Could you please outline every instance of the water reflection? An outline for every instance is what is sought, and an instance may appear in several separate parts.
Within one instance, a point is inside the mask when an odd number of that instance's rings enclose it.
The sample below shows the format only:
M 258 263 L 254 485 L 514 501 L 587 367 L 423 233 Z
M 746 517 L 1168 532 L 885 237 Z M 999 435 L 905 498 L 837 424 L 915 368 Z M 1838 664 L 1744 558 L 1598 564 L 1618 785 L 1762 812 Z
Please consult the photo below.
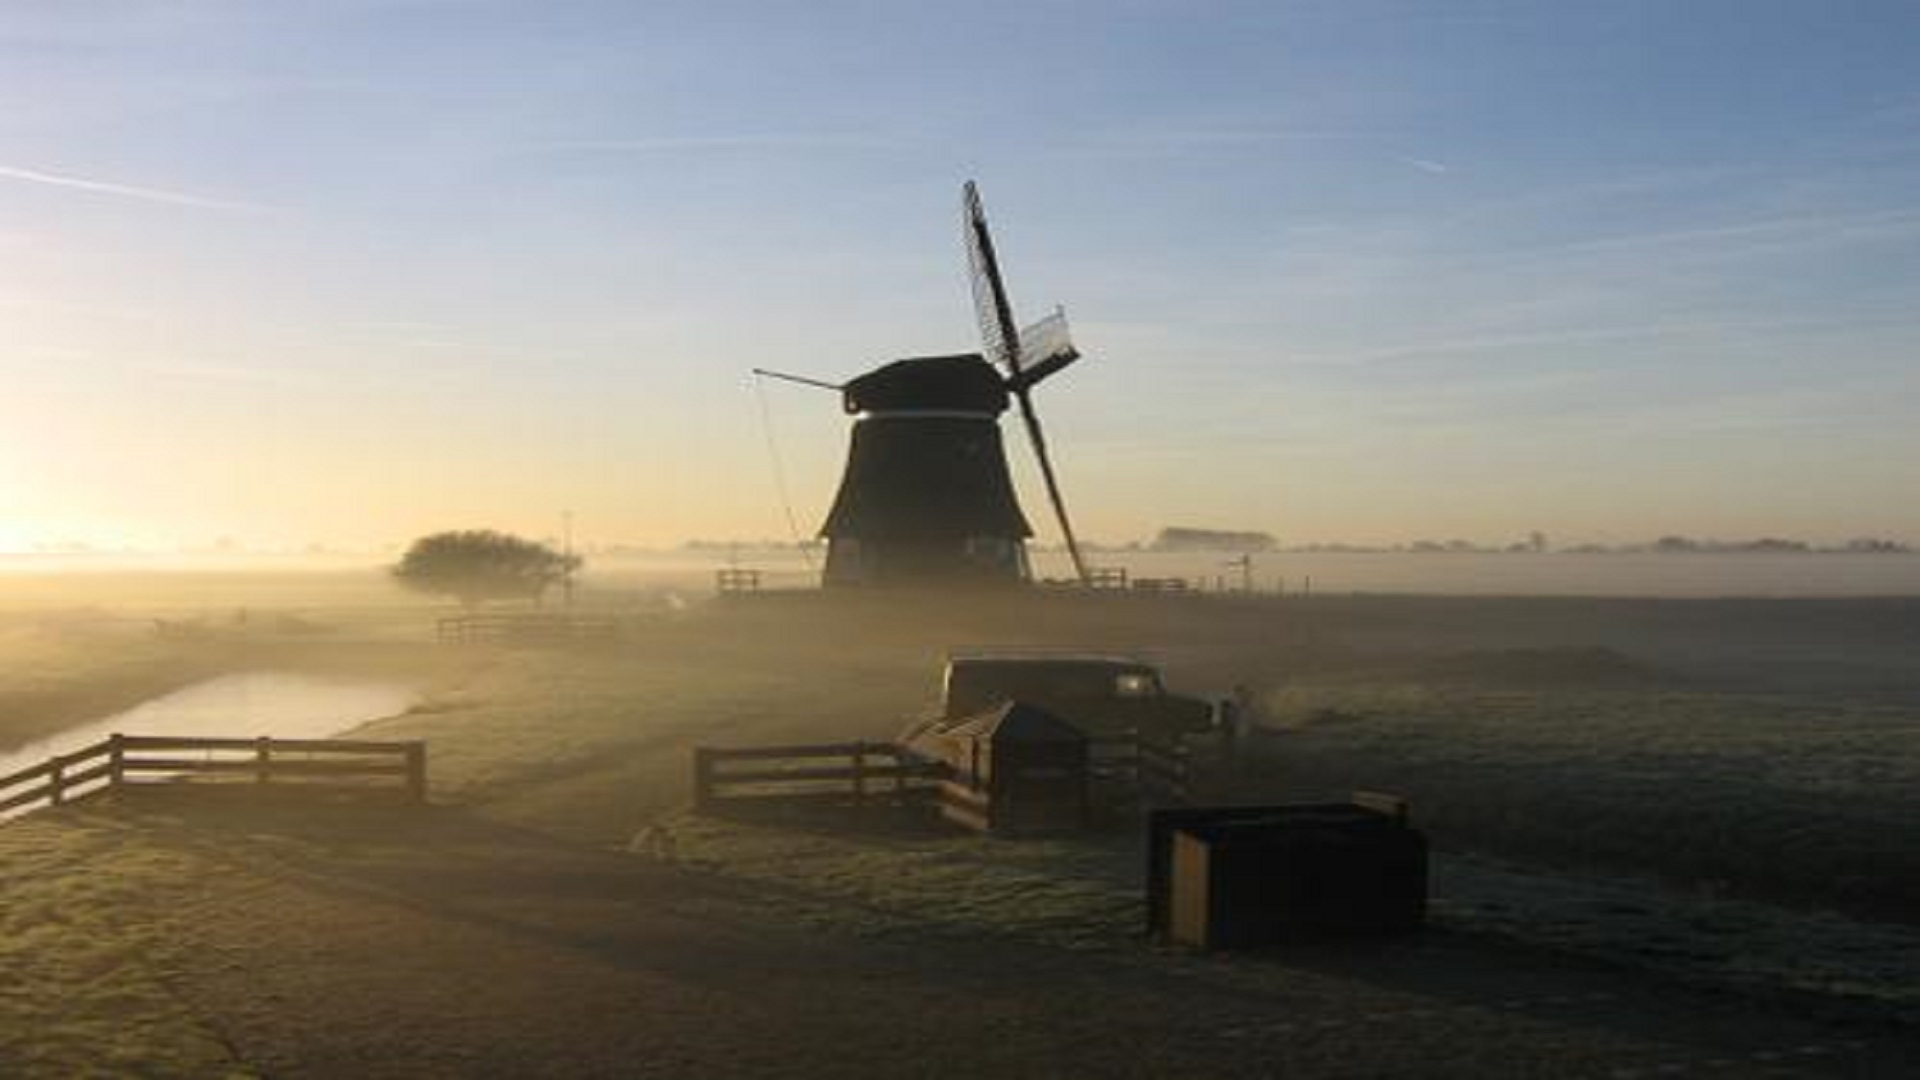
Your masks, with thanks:
M 40 763 L 53 756 L 84 748 L 114 733 L 224 737 L 318 738 L 340 734 L 365 722 L 402 712 L 418 698 L 419 687 L 403 681 L 265 671 L 231 674 L 197 683 L 130 708 L 0 752 L 0 777 Z

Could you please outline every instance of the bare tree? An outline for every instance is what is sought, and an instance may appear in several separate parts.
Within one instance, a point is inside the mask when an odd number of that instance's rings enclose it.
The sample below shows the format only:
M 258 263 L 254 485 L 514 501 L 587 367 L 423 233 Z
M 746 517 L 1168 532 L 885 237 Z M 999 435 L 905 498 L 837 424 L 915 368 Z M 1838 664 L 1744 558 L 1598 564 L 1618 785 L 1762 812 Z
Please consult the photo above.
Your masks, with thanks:
M 453 596 L 468 608 L 495 599 L 529 599 L 539 603 L 547 589 L 566 580 L 583 562 L 577 555 L 565 554 L 539 543 L 490 529 L 444 531 L 415 540 L 391 573 L 405 586 L 428 593 Z

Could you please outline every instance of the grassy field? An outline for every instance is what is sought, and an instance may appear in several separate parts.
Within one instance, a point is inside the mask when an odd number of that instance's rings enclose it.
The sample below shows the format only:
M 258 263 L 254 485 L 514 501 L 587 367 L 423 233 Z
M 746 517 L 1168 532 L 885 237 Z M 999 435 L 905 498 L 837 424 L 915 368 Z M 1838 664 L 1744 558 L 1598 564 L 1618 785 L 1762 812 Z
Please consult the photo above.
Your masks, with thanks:
M 1920 719 L 1914 708 L 1876 695 L 1852 699 L 1836 694 L 1739 694 L 1674 685 L 1503 685 L 1499 679 L 1428 681 L 1347 675 L 1295 680 L 1265 696 L 1273 732 L 1258 743 L 1260 778 L 1286 789 L 1378 786 L 1407 794 L 1441 844 L 1554 865 L 1655 874 L 1692 889 L 1829 905 L 1884 918 L 1920 921 Z
M 170 852 L 131 847 L 116 833 L 49 829 L 37 821 L 7 826 L 0 870 L 0 969 L 8 973 L 0 988 L 0 1062 L 14 1075 L 225 1075 L 233 1062 L 229 1047 L 179 1000 L 167 981 L 178 958 L 155 900 L 163 884 L 176 890 L 193 868 Z
M 1742 904 L 1751 897 L 1913 922 L 1920 880 L 1920 605 L 1897 601 L 1618 601 L 1333 597 L 1283 603 L 1090 597 L 938 599 L 778 597 L 670 609 L 643 597 L 592 599 L 629 617 L 621 638 L 566 648 L 439 647 L 431 642 L 432 606 L 381 594 L 384 582 L 254 580 L 222 583 L 218 608 L 178 604 L 177 582 L 147 586 L 143 604 L 9 611 L 0 621 L 0 735 L 37 732 L 221 671 L 306 665 L 430 675 L 431 693 L 408 713 L 369 725 L 368 734 L 429 739 L 434 799 L 495 827 L 600 852 L 623 851 L 640 830 L 661 826 L 681 839 L 676 874 L 732 883 L 733 917 L 888 943 L 997 937 L 1070 953 L 1137 949 L 1138 859 L 1132 837 L 1022 845 L 915 832 L 853 832 L 800 821 L 721 822 L 685 814 L 690 746 L 891 736 L 935 700 L 940 658 L 954 646 L 1061 646 L 1145 654 L 1160 661 L 1175 689 L 1206 694 L 1251 687 L 1263 727 L 1232 797 L 1269 800 L 1363 787 L 1404 792 L 1443 852 L 1439 920 L 1450 930 L 1650 967 L 1697 980 L 1876 1002 L 1883 1015 L 1910 1016 L 1920 949 L 1910 932 Z M 14 1038 L 0 1053 L 53 1076 L 115 1030 L 160 1073 L 206 1073 L 234 1056 L 170 987 L 217 976 L 168 950 L 151 901 L 215 872 L 176 851 L 128 839 L 138 820 L 63 830 L 50 818 L 0 828 L 6 966 L 25 980 L 0 992 Z M 376 837 L 301 839 L 331 866 L 379 847 Z M 262 859 L 285 847 L 270 831 L 228 838 Z M 554 919 L 523 901 L 514 919 Z M 156 633 L 155 617 L 186 626 Z
M 1532 625 L 1498 603 L 1459 605 L 1460 626 L 1437 625 L 1431 610 L 1396 620 L 1391 602 L 1363 601 L 1359 612 L 1330 602 L 1317 611 L 1166 609 L 1063 605 L 1040 619 L 987 605 L 932 622 L 855 608 L 828 610 L 770 603 L 760 610 L 712 608 L 644 626 L 625 642 L 593 653 L 501 653 L 463 688 L 388 726 L 436 741 L 436 776 L 449 796 L 602 844 L 685 801 L 685 751 L 693 744 L 891 735 L 934 698 L 940 654 L 952 644 L 1052 644 L 1141 652 L 1161 657 L 1175 686 L 1213 693 L 1248 683 L 1265 712 L 1240 798 L 1270 798 L 1372 787 L 1407 793 L 1442 846 L 1565 867 L 1650 873 L 1699 890 L 1833 905 L 1882 917 L 1915 919 L 1920 867 L 1920 709 L 1896 682 L 1912 673 L 1897 640 L 1852 657 L 1865 675 L 1855 687 L 1836 691 L 1832 666 L 1813 663 L 1807 684 L 1794 686 L 1768 658 L 1791 627 L 1752 624 L 1744 607 L 1726 618 L 1741 631 L 1688 641 L 1688 631 L 1713 625 L 1697 609 L 1675 614 L 1656 604 L 1651 633 L 1613 606 L 1589 630 L 1610 645 L 1511 645 L 1537 637 Z M 1760 690 L 1734 689 L 1752 655 Z M 1811 641 L 1803 655 L 1818 658 L 1831 642 Z M 1788 622 L 1798 615 L 1790 604 L 1773 609 Z M 1765 643 L 1745 654 L 1741 634 Z
M 64 919 L 60 932 L 29 937 L 13 959 L 28 977 L 10 998 L 0 1058 L 9 1076 L 96 1074 L 328 1076 L 512 1075 L 1033 1076 L 1461 1076 L 1605 1075 L 1733 1054 L 1756 1066 L 1749 1075 L 1805 1075 L 1803 1060 L 1861 1076 L 1896 1076 L 1910 1045 L 1883 1027 L 1841 1026 L 1776 1010 L 1704 1009 L 1701 995 L 1441 932 L 1384 947 L 1304 949 L 1278 957 L 1200 957 L 1073 925 L 1099 896 L 1087 850 L 933 842 L 745 828 L 722 844 L 763 848 L 759 875 L 746 861 L 663 863 L 561 842 L 451 807 L 396 813 L 393 807 L 228 790 L 147 791 L 26 822 L 0 840 L 9 861 L 36 871 L 21 929 Z M 894 903 L 910 892 L 922 897 L 918 911 Z
M 941 656 L 956 645 L 1063 646 L 1142 653 L 1160 660 L 1176 688 L 1211 694 L 1249 685 L 1263 711 L 1241 797 L 1260 798 L 1374 787 L 1408 794 L 1442 846 L 1568 867 L 1649 873 L 1698 889 L 1833 905 L 1882 917 L 1920 919 L 1920 795 L 1920 605 L 1896 601 L 1588 601 L 1360 597 L 1286 602 L 1083 600 L 825 604 L 805 595 L 633 615 L 621 640 L 577 649 L 443 649 L 430 644 L 434 609 L 396 593 L 375 575 L 256 576 L 219 585 L 220 608 L 151 607 L 179 600 L 177 579 L 129 589 L 146 604 L 100 608 L 116 579 L 75 590 L 87 617 L 59 611 L 0 616 L 0 740 L 21 739 L 221 671 L 277 666 L 428 673 L 439 690 L 381 731 L 433 741 L 435 786 L 443 796 L 596 843 L 612 843 L 685 801 L 686 752 L 692 744 L 890 736 L 935 698 Z

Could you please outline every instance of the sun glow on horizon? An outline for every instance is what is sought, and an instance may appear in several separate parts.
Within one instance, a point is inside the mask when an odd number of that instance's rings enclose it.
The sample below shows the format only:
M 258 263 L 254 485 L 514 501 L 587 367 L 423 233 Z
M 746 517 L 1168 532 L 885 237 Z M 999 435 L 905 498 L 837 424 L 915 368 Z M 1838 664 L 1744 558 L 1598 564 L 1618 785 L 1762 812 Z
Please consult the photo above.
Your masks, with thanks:
M 1171 525 L 1268 531 L 1290 543 L 1505 542 L 1539 529 L 1570 543 L 1662 536 L 1920 539 L 1920 380 L 1910 359 L 1920 347 L 1920 71 L 1897 43 L 1920 40 L 1920 15 L 1835 20 L 1814 7 L 1737 20 L 1746 45 L 1723 48 L 1732 2 L 1669 6 L 1625 17 L 1607 6 L 1544 5 L 1485 22 L 1367 4 L 1304 18 L 1280 5 L 1230 1 L 1215 20 L 1150 6 L 1108 19 L 1077 6 L 978 5 L 960 25 L 908 6 L 881 18 L 862 5 L 653 18 L 613 5 L 553 18 L 532 10 L 212 5 L 176 20 L 146 10 L 0 14 L 0 80 L 19 102 L 0 128 L 0 551 L 382 549 L 441 527 L 494 527 L 544 537 L 566 509 L 600 542 L 667 547 L 692 539 L 810 536 L 827 512 L 846 457 L 847 426 L 832 398 L 773 389 L 757 404 L 747 372 L 768 365 L 839 381 L 897 356 L 978 348 L 957 209 L 962 180 L 980 180 L 1020 317 L 1065 304 L 1087 358 L 1037 394 L 1077 532 L 1114 544 Z M 1003 427 L 1021 500 L 1045 541 L 1055 539 L 1023 433 Z M 1036 80 L 1063 40 L 1099 40 L 1067 80 Z M 1045 142 L 984 117 L 1048 116 Z

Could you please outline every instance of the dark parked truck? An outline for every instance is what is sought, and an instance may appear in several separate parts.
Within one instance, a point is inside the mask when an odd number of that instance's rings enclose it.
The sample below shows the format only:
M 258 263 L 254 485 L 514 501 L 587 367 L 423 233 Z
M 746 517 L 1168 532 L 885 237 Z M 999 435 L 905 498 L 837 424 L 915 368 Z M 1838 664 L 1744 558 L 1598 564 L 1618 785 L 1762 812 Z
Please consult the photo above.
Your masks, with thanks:
M 1091 736 L 1115 734 L 1131 730 L 1159 738 L 1209 731 L 1215 723 L 1215 706 L 1208 700 L 1166 692 L 1157 668 L 1134 658 L 1089 654 L 981 652 L 951 654 L 946 667 L 940 721 L 942 726 L 1014 700 L 1042 708 Z

